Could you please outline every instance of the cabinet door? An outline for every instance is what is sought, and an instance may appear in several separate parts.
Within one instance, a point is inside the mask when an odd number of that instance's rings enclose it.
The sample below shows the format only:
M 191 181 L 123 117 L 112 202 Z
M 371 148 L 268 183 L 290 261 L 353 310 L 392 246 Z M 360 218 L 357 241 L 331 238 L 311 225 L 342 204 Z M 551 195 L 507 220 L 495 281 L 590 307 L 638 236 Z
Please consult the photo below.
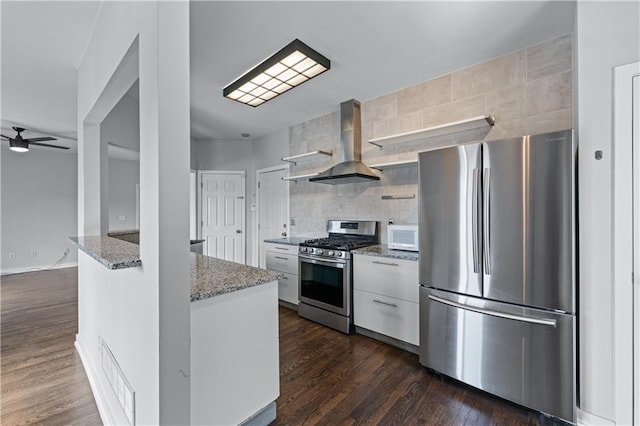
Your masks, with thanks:
M 419 298 L 418 267 L 418 262 L 408 260 L 355 254 L 354 259 L 354 289 L 367 291 L 412 302 L 417 303 Z
M 354 322 L 356 326 L 364 328 L 417 346 L 419 342 L 419 305 L 416 303 L 359 290 L 354 290 Z
M 285 273 L 283 278 L 280 279 L 278 285 L 278 295 L 279 299 L 298 306 L 299 301 L 298 294 L 298 275 L 291 274 Z
M 271 252 L 266 252 L 266 267 L 271 270 L 293 274 L 298 274 L 298 259 L 297 255 L 283 254 Z

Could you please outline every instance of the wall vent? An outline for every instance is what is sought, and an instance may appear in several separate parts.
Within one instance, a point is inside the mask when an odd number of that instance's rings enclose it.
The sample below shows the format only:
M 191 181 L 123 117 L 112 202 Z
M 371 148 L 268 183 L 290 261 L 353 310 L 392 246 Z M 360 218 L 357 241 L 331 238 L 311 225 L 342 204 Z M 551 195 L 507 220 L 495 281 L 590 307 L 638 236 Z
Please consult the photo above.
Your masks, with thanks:
M 122 410 L 130 425 L 135 425 L 135 393 L 131 385 L 126 378 L 116 359 L 104 339 L 100 339 L 100 348 L 102 368 L 109 383 L 117 399 Z

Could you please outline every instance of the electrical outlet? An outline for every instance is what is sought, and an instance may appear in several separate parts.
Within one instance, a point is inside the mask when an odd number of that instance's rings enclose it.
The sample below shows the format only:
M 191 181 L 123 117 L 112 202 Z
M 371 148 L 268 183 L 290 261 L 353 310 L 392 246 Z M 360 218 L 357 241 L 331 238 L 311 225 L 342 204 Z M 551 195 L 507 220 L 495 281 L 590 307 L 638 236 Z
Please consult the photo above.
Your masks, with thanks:
M 31 257 L 35 258 L 36 256 L 37 258 L 37 252 L 38 251 L 35 250 L 31 251 Z
M 126 216 L 124 215 L 120 215 L 119 217 L 119 221 L 124 221 L 126 220 Z
M 291 217 L 290 220 L 290 226 L 296 226 L 296 219 L 295 217 Z
M 10 260 L 15 260 L 15 252 L 9 252 L 8 256 Z

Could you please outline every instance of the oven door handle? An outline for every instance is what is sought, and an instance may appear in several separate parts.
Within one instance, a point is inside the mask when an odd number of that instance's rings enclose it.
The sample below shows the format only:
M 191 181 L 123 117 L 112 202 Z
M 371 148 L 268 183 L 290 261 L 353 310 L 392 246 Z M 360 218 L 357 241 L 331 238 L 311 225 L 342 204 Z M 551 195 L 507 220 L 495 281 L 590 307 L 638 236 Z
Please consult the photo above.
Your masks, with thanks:
M 329 260 L 321 259 L 300 254 L 299 255 L 300 261 L 305 263 L 318 264 L 327 266 L 331 266 L 340 268 L 344 268 L 347 262 L 346 260 L 342 259 Z

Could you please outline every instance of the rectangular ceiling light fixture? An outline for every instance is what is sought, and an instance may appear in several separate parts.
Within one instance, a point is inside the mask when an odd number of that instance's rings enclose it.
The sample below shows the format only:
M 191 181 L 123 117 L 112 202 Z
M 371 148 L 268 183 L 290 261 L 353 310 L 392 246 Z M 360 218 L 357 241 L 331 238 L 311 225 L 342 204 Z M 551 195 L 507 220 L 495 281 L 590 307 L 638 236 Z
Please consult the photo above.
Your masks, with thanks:
M 295 40 L 223 89 L 223 95 L 230 99 L 255 107 L 330 69 L 330 60 L 297 39 Z

